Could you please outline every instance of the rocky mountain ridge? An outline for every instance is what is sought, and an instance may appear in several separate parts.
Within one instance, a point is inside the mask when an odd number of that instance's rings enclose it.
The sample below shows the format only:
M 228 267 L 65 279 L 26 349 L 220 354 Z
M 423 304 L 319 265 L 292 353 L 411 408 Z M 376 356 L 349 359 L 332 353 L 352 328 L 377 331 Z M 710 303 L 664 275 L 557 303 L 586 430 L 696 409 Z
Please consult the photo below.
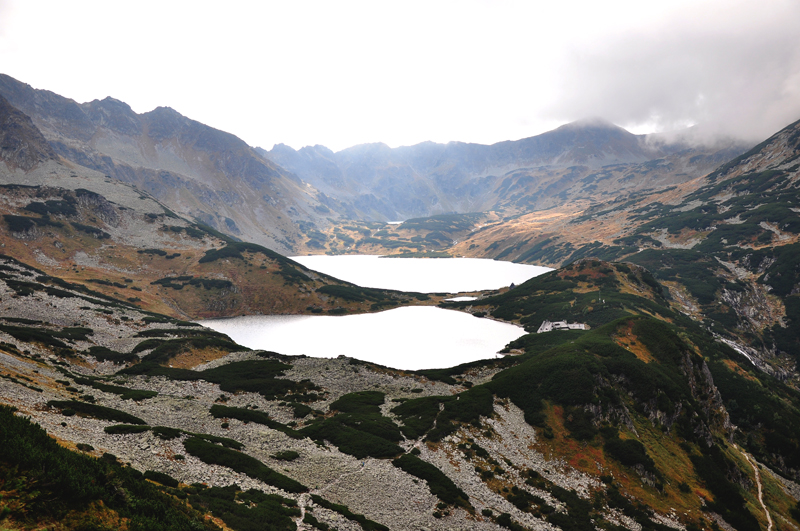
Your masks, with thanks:
M 714 143 L 701 142 L 690 133 L 676 138 L 661 135 L 637 136 L 602 120 L 582 120 L 534 137 L 487 146 L 455 142 L 444 145 L 429 143 L 393 149 L 381 144 L 361 145 L 334 153 L 320 145 L 295 151 L 281 144 L 268 151 L 248 146 L 235 136 L 210 128 L 164 107 L 139 115 L 123 102 L 110 98 L 80 104 L 45 90 L 38 90 L 7 76 L 0 76 L 0 92 L 18 109 L 29 115 L 59 156 L 149 192 L 179 214 L 189 215 L 233 237 L 260 243 L 282 252 L 315 252 L 312 234 L 345 220 L 388 221 L 450 213 L 466 213 L 496 210 L 506 216 L 560 206 L 577 201 L 597 202 L 618 192 L 661 189 L 700 176 L 745 150 L 747 146 L 731 138 Z
M 0 93 L 15 107 L 29 116 L 57 154 L 72 162 L 136 186 L 169 205 L 176 212 L 193 217 L 219 230 L 287 252 L 301 236 L 293 220 L 316 221 L 331 211 L 319 201 L 317 192 L 283 169 L 262 157 L 239 138 L 184 117 L 170 108 L 162 107 L 140 115 L 133 112 L 127 104 L 111 98 L 80 104 L 47 91 L 34 89 L 7 76 L 0 74 Z
M 446 144 L 426 143 L 393 149 L 383 144 L 364 144 L 334 153 L 323 146 L 305 147 L 297 151 L 280 144 L 262 154 L 296 174 L 329 196 L 352 206 L 354 210 L 349 217 L 364 220 L 401 220 L 438 214 L 500 210 L 507 214 L 545 208 L 624 189 L 661 188 L 700 176 L 744 151 L 748 146 L 731 138 L 705 144 L 690 134 L 677 138 L 654 135 L 634 135 L 608 122 L 594 119 L 574 122 L 534 137 L 488 145 L 453 142 Z

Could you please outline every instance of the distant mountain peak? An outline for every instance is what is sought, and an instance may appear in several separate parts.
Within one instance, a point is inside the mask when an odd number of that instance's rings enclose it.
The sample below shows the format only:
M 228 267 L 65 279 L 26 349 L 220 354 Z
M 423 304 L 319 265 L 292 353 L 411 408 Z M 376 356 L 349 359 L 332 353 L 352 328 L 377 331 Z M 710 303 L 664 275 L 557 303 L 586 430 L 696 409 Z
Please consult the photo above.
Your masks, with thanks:
M 184 117 L 178 112 L 173 108 L 166 106 L 159 106 L 144 114 L 146 115 L 150 115 L 159 116 L 157 115 Z
M 568 123 L 557 128 L 557 130 L 599 129 L 616 130 L 622 130 L 628 132 L 625 129 L 601 117 L 588 117 Z

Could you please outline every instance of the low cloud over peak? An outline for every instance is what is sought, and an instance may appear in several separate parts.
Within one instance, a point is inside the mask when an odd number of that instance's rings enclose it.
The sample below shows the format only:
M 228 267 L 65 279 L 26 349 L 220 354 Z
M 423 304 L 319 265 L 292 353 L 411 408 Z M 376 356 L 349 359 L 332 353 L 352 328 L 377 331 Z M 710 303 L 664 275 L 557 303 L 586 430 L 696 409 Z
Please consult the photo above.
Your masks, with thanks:
M 708 27 L 703 23 L 704 17 L 692 20 L 669 18 L 645 31 L 634 30 L 625 32 L 590 48 L 583 43 L 565 54 L 562 66 L 559 95 L 547 114 L 554 119 L 569 119 L 589 115 L 601 115 L 627 128 L 645 125 L 660 131 L 678 130 L 694 123 L 702 124 L 703 135 L 724 134 L 750 140 L 762 139 L 800 117 L 800 49 L 797 45 L 797 22 L 800 18 L 800 4 L 793 2 L 772 2 L 755 9 L 716 10 L 709 15 L 725 18 Z

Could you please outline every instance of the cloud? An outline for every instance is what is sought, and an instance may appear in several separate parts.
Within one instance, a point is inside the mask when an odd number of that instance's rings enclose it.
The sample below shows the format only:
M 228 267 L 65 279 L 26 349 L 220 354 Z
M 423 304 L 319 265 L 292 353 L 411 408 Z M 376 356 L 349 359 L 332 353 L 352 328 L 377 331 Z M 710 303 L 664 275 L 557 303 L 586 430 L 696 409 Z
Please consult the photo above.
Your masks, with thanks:
M 752 140 L 765 138 L 800 117 L 800 48 L 797 43 L 797 23 L 800 19 L 800 4 L 793 2 L 768 2 L 763 4 L 744 3 L 714 6 L 695 12 L 684 10 L 647 27 L 627 31 L 590 46 L 585 43 L 572 47 L 564 55 L 559 77 L 559 95 L 545 114 L 554 119 L 572 120 L 588 115 L 599 115 L 618 124 L 630 127 L 646 124 L 663 131 L 680 128 L 693 123 L 702 124 L 704 129 Z
M 796 45 L 800 5 L 796 0 L 671 0 L 667 2 L 567 0 L 556 2 L 465 0 L 371 2 L 367 0 L 234 3 L 142 0 L 134 4 L 99 0 L 0 0 L 0 51 L 4 74 L 81 102 L 113 95 L 141 113 L 166 105 L 194 119 L 237 135 L 252 144 L 269 148 L 280 141 L 296 148 L 320 143 L 337 150 L 362 142 L 383 142 L 397 147 L 427 140 L 489 143 L 535 135 L 574 120 L 597 115 L 636 132 L 664 131 L 698 123 L 707 131 L 720 131 L 757 141 L 800 117 L 800 46 Z

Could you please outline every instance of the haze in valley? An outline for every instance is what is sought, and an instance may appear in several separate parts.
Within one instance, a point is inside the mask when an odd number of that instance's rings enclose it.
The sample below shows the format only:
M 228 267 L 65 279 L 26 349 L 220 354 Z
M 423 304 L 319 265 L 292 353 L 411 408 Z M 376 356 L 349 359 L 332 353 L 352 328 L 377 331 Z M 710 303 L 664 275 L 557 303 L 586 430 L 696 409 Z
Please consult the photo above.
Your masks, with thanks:
M 0 5 L 0 53 L 5 74 L 82 102 L 112 97 L 128 103 L 139 114 L 162 105 L 266 149 L 280 142 L 296 148 L 320 143 L 336 151 L 359 143 L 382 142 L 394 147 L 428 141 L 490 143 L 533 136 L 578 119 L 596 115 L 636 133 L 676 130 L 699 123 L 710 133 L 720 131 L 754 141 L 767 137 L 800 112 L 800 54 L 796 29 L 800 16 L 800 5 L 790 0 L 761 3 L 721 0 L 665 2 L 439 2 L 278 2 L 221 4 L 208 2 L 3 1 Z

